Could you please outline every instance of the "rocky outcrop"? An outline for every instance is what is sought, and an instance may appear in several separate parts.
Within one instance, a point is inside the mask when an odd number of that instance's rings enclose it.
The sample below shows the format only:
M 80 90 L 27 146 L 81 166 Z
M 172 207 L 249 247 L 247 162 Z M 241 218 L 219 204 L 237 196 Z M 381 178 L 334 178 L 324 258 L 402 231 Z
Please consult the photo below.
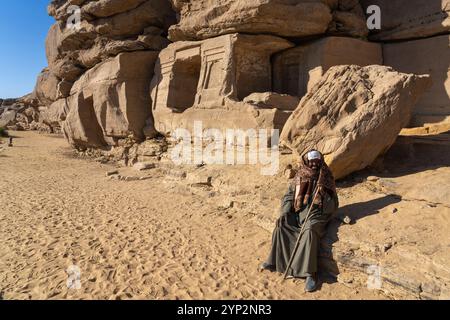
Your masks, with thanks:
M 173 41 L 190 40 L 202 40 L 230 33 L 269 34 L 284 37 L 294 37 L 299 38 L 308 36 L 325 34 L 330 27 L 330 33 L 363 36 L 368 34 L 363 13 L 358 1 L 328 0 L 293 0 L 289 1 L 269 0 L 216 0 L 212 1 L 204 0 L 191 1 L 187 0 L 172 1 L 180 14 L 180 22 L 169 29 L 169 39 Z
M 1 99 L 0 110 L 0 128 L 4 128 L 14 130 L 36 130 L 41 128 L 39 124 L 40 122 L 40 117 L 38 109 L 38 102 L 33 94 L 28 94 L 30 95 L 15 99 Z
M 382 0 L 360 0 L 364 11 L 371 5 L 379 6 L 381 13 L 381 30 L 371 30 L 369 40 L 383 42 L 383 48 L 384 64 L 402 72 L 419 74 L 426 73 L 432 76 L 433 83 L 413 110 L 413 117 L 409 126 L 424 126 L 429 124 L 450 123 L 450 89 L 448 68 L 449 64 L 450 4 L 450 0 L 400 0 L 396 1 Z
M 271 34 L 286 37 L 298 37 L 321 34 L 325 33 L 332 18 L 330 7 L 321 1 L 272 1 L 252 0 L 248 1 L 232 0 L 219 0 L 211 1 L 202 0 L 198 1 L 175 1 L 176 7 L 180 13 L 180 21 L 177 25 L 170 28 L 169 39 L 173 41 L 190 40 L 202 40 L 230 33 Z
M 338 66 L 330 69 L 323 77 L 307 94 L 300 103 L 297 109 L 287 122 L 281 136 L 281 143 L 294 150 L 300 155 L 310 149 L 316 148 L 324 153 L 327 162 L 337 179 L 341 178 L 355 171 L 363 169 L 371 164 L 381 154 L 387 151 L 394 142 L 402 128 L 408 125 L 413 107 L 429 84 L 429 77 L 398 73 L 389 67 L 377 66 L 360 67 L 356 66 Z
M 298 46 L 280 37 L 255 35 L 231 34 L 200 41 L 182 41 L 172 44 L 161 52 L 155 71 L 155 77 L 152 82 L 152 105 L 155 129 L 164 134 L 169 134 L 177 128 L 190 128 L 194 121 L 202 121 L 206 128 L 225 129 L 229 128 L 250 129 L 281 129 L 300 99 L 322 76 L 332 66 L 344 64 L 354 64 L 363 66 L 382 63 L 382 52 L 381 45 L 356 39 L 340 37 L 327 37 L 321 40 L 309 41 Z
M 350 36 L 360 38 L 365 38 L 368 34 L 368 30 L 366 22 L 366 18 L 362 6 L 358 0 L 330 0 L 325 2 L 332 8 L 333 19 L 328 28 L 328 34 L 333 35 Z
M 56 20 L 47 37 L 46 50 L 49 66 L 39 76 L 34 94 L 38 99 L 42 122 L 53 128 L 63 125 L 70 143 L 80 148 L 112 146 L 130 135 L 138 141 L 156 136 L 157 132 L 170 135 L 177 128 L 192 128 L 194 121 L 203 121 L 204 128 L 281 129 L 295 107 L 297 101 L 316 85 L 327 70 L 336 65 L 354 65 L 363 66 L 383 64 L 383 44 L 363 40 L 368 34 L 365 11 L 369 2 L 353 0 L 123 0 L 75 1 L 53 0 L 47 10 Z M 405 73 L 432 73 L 435 85 L 414 110 L 413 123 L 418 123 L 417 116 L 446 115 L 448 104 L 444 101 L 447 75 L 441 75 L 442 65 L 430 66 L 429 62 L 443 59 L 426 60 L 416 47 L 393 44 L 384 46 L 384 54 L 388 64 Z M 384 38 L 381 34 L 395 33 L 405 26 L 403 17 L 416 17 L 420 12 L 408 5 L 408 14 L 401 15 L 397 4 L 387 4 L 382 0 L 374 2 L 382 7 L 385 28 L 381 32 L 373 31 L 371 37 L 378 40 L 396 40 L 404 37 Z M 136 76 L 121 76 L 136 67 L 131 63 L 124 63 L 121 54 L 138 52 L 160 53 L 153 69 L 153 57 L 143 62 L 144 67 L 137 71 Z M 70 5 L 78 5 L 81 11 L 81 23 L 77 29 L 68 27 Z M 435 22 L 410 18 L 408 24 L 419 22 L 417 28 L 427 28 Z M 446 1 L 439 1 L 439 9 L 445 8 Z M 446 32 L 444 28 L 424 35 Z M 144 88 L 153 76 L 149 89 Z M 434 11 L 428 7 L 422 14 Z M 405 59 L 396 58 L 400 55 L 407 55 Z M 438 87 L 442 95 L 435 95 Z M 438 52 L 446 54 L 444 47 Z
M 381 11 L 381 30 L 374 30 L 371 35 L 371 40 L 380 41 L 406 40 L 429 37 L 450 32 L 450 0 L 398 0 L 394 1 L 388 0 L 360 0 L 364 10 L 371 5 L 376 5 L 380 7 Z
M 0 126 L 1 128 L 5 128 L 9 126 L 15 125 L 16 121 L 17 113 L 21 110 L 23 110 L 21 108 L 11 107 L 9 108 L 2 108 L 2 111 L 0 119 Z
M 0 107 L 5 107 L 10 106 L 18 102 L 20 100 L 15 98 L 11 98 L 1 99 L 0 97 Z
M 50 28 L 46 42 L 46 50 L 48 66 L 38 78 L 34 94 L 38 98 L 41 114 L 41 121 L 52 129 L 62 127 L 70 143 L 78 148 L 95 147 L 103 147 L 114 143 L 117 139 L 131 135 L 140 141 L 144 138 L 142 130 L 151 113 L 148 90 L 158 52 L 170 43 L 166 38 L 169 26 L 176 22 L 176 17 L 169 0 L 115 0 L 83 1 L 53 0 L 48 7 L 48 13 L 56 19 L 56 23 Z M 79 6 L 81 17 L 80 24 L 74 27 L 69 24 L 73 11 L 69 10 L 72 5 Z
M 70 143 L 77 147 L 100 147 L 116 144 L 117 139 L 133 136 L 136 141 L 144 140 L 143 128 L 151 114 L 148 90 L 153 73 L 154 65 L 157 58 L 157 52 L 147 51 L 128 53 L 121 53 L 117 57 L 109 59 L 89 70 L 76 82 L 72 88 L 70 96 L 67 100 L 67 116 L 63 125 L 63 130 Z M 62 103 L 54 106 L 55 110 L 50 114 L 64 115 L 65 105 Z M 62 119 L 57 116 L 52 119 Z

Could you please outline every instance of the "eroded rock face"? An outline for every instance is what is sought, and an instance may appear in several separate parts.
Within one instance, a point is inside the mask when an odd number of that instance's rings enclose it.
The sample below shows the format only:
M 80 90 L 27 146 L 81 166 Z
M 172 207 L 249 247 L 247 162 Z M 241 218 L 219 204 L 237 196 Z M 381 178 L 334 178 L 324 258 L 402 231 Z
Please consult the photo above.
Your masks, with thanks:
M 162 50 L 168 43 L 164 36 L 169 26 L 175 22 L 175 15 L 168 0 L 125 0 L 119 1 L 113 0 L 91 1 L 53 1 L 49 7 L 49 13 L 57 19 L 57 23 L 52 26 L 48 34 L 46 45 L 47 58 L 51 72 L 60 79 L 73 82 L 86 70 L 105 60 L 122 52 L 145 50 Z M 67 27 L 68 9 L 70 5 L 81 5 L 81 26 L 79 30 Z
M 430 74 L 432 79 L 432 85 L 418 102 L 414 109 L 411 125 L 416 126 L 421 126 L 427 123 L 437 123 L 443 121 L 450 122 L 450 35 L 444 35 L 418 40 L 383 44 L 384 63 L 398 71 L 406 73 L 424 74 L 425 73 Z
M 375 30 L 372 32 L 371 39 L 378 41 L 404 40 L 428 37 L 450 32 L 450 0 L 398 0 L 394 1 L 388 0 L 360 0 L 364 10 L 371 5 L 376 5 L 380 7 L 381 11 L 381 30 Z
M 292 96 L 285 94 L 280 94 L 273 92 L 265 92 L 263 93 L 254 93 L 245 98 L 243 102 L 253 105 L 263 109 L 266 108 L 276 108 L 282 110 L 287 110 L 294 111 L 297 107 L 300 101 L 300 97 Z
M 0 112 L 0 127 L 12 130 L 31 130 L 40 129 L 38 124 L 40 120 L 40 116 L 38 110 L 38 101 L 33 93 L 20 98 L 8 99 L 1 99 Z
M 333 18 L 328 30 L 328 34 L 333 35 L 339 35 L 356 37 L 361 38 L 366 37 L 369 33 L 366 22 L 366 18 L 362 7 L 358 0 L 329 0 L 326 1 L 332 10 Z
M 35 93 L 40 102 L 41 121 L 52 128 L 61 126 L 70 143 L 77 148 L 102 147 L 115 144 L 118 139 L 130 136 L 139 141 L 144 138 L 142 130 L 151 113 L 149 97 L 149 87 L 157 54 L 170 43 L 166 37 L 169 26 L 176 22 L 175 13 L 169 0 L 101 0 L 97 1 L 77 0 L 53 0 L 47 10 L 57 21 L 50 29 L 46 41 L 46 52 L 49 66 L 38 78 Z M 81 14 L 81 22 L 78 28 L 70 27 L 71 16 L 74 12 L 72 5 L 78 6 Z
M 268 34 L 286 37 L 301 37 L 324 34 L 330 27 L 331 33 L 363 36 L 367 34 L 367 30 L 361 8 L 357 1 L 327 0 L 194 0 L 179 0 L 173 1 L 175 7 L 180 13 L 180 22 L 176 25 L 171 27 L 169 33 L 169 39 L 173 41 L 188 40 L 201 40 L 230 33 Z M 331 26 L 334 16 L 336 19 Z
M 48 107 L 42 107 L 39 109 L 42 122 L 49 126 L 53 132 L 58 131 L 62 126 L 64 120 L 66 119 L 68 111 L 67 99 L 62 98 L 54 102 Z
M 116 144 L 117 139 L 133 136 L 138 141 L 144 139 L 143 129 L 151 113 L 148 91 L 158 53 L 150 51 L 138 51 L 129 53 L 121 53 L 117 57 L 109 59 L 89 70 L 76 82 L 72 88 L 70 96 L 67 100 L 68 108 L 68 113 L 63 125 L 63 130 L 72 145 L 83 148 L 90 147 L 102 147 Z M 61 113 L 57 110 L 56 114 Z
M 288 120 L 281 135 L 281 143 L 294 150 L 300 155 L 310 149 L 315 148 L 323 152 L 330 167 L 336 178 L 341 178 L 355 171 L 363 169 L 371 164 L 381 154 L 388 150 L 395 141 L 401 129 L 409 123 L 413 107 L 430 83 L 429 76 L 419 76 L 399 73 L 388 67 L 380 66 L 337 66 L 331 68 L 323 77 L 307 94 L 301 101 L 297 109 Z
M 46 68 L 39 74 L 34 91 L 36 97 L 42 105 L 49 105 L 58 99 L 59 95 L 58 90 L 58 86 L 60 82 L 60 79 L 50 72 L 48 68 Z
M 14 108 L 3 108 L 2 111 L 0 118 L 0 126 L 1 128 L 5 128 L 9 126 L 13 125 L 16 123 L 16 119 L 18 111 Z

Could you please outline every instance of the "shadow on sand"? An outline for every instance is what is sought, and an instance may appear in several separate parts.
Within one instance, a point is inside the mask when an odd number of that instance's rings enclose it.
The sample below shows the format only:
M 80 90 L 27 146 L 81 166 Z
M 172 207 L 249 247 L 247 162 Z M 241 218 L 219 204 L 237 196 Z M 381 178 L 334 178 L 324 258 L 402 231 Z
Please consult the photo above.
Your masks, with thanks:
M 371 167 L 354 173 L 344 178 L 337 181 L 338 188 L 346 188 L 351 187 L 365 181 L 370 176 L 376 176 L 382 178 L 395 178 L 450 166 L 450 130 L 439 134 L 423 136 L 400 136 L 392 147 L 383 156 L 379 157 Z

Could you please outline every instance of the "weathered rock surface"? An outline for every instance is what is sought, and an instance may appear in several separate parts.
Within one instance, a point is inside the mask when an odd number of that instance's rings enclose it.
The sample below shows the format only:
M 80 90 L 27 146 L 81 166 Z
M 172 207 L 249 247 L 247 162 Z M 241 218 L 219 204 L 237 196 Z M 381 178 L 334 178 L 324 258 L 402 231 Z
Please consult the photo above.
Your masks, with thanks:
M 383 61 L 382 45 L 356 39 L 341 37 L 330 37 L 304 43 L 294 48 L 292 44 L 279 37 L 232 34 L 201 41 L 177 42 L 162 51 L 155 69 L 155 77 L 152 82 L 152 100 L 154 124 L 157 130 L 164 134 L 169 134 L 178 128 L 192 129 L 194 121 L 202 121 L 205 128 L 238 128 L 242 129 L 259 128 L 282 128 L 293 107 L 295 99 L 303 96 L 319 82 L 325 72 L 335 65 L 381 65 Z M 418 70 L 424 74 L 427 70 Z
M 137 140 L 144 140 L 143 130 L 147 119 L 151 114 L 148 90 L 153 73 L 154 65 L 157 58 L 157 52 L 147 51 L 139 51 L 130 53 L 121 53 L 117 57 L 109 59 L 86 72 L 72 87 L 71 94 L 67 100 L 68 108 L 68 114 L 63 126 L 64 133 L 72 145 L 79 147 L 98 147 L 116 144 L 117 139 L 127 137 L 131 135 Z
M 57 0 L 50 3 L 49 12 L 58 21 L 49 31 L 46 44 L 49 67 L 39 77 L 35 92 L 44 111 L 45 123 L 52 126 L 67 121 L 66 132 L 72 144 L 84 147 L 114 145 L 129 133 L 139 140 L 154 136 L 156 132 L 169 133 L 178 127 L 191 128 L 194 121 L 203 121 L 205 128 L 282 128 L 294 107 L 294 101 L 307 93 L 331 66 L 347 64 L 364 66 L 383 63 L 381 44 L 364 41 L 347 37 L 365 38 L 368 34 L 363 7 L 357 0 L 194 0 L 125 0 L 77 1 Z M 123 110 L 130 110 L 123 99 L 119 99 L 112 83 L 103 86 L 96 95 L 89 93 L 92 74 L 85 75 L 112 58 L 124 52 L 150 51 L 157 52 L 161 51 L 150 90 L 151 100 L 151 111 L 141 107 L 145 98 L 137 98 L 140 112 L 139 116 L 131 116 L 127 111 L 129 119 L 123 118 Z M 81 25 L 78 30 L 67 27 L 69 5 L 78 5 L 81 9 Z M 313 41 L 306 41 L 308 36 L 339 35 Z M 133 81 L 140 95 L 144 94 L 144 82 Z M 256 98 L 253 94 L 270 92 L 270 96 Z M 420 68 L 406 72 L 429 73 Z M 58 110 L 67 110 L 67 120 L 61 120 L 64 113 Z M 68 107 L 63 109 L 61 100 L 65 98 Z M 167 33 L 174 43 L 168 47 Z M 79 88 L 82 82 L 87 83 L 83 89 Z M 116 114 L 109 110 L 122 110 Z M 76 81 L 78 88 L 71 88 Z M 152 76 L 150 71 L 144 78 Z M 176 11 L 179 19 L 176 25 Z
M 413 117 L 411 125 L 416 126 L 421 126 L 425 123 L 433 123 L 445 121 L 445 118 L 450 118 L 450 35 L 443 35 L 425 39 L 387 44 L 383 45 L 384 64 L 393 67 L 395 70 L 406 73 L 425 74 L 430 74 L 432 79 L 432 85 L 426 92 L 418 102 L 413 111 Z
M 351 1 L 293 0 L 216 0 L 212 1 L 202 0 L 197 1 L 182 0 L 173 2 L 176 8 L 180 13 L 180 22 L 176 25 L 171 27 L 169 33 L 169 39 L 173 41 L 190 40 L 201 40 L 230 33 L 265 34 L 270 34 L 285 37 L 302 37 L 326 33 L 332 22 L 331 32 L 337 34 L 346 34 L 362 36 L 367 34 L 367 29 L 360 5 L 357 1 Z M 337 18 L 334 22 L 333 17 Z
M 429 84 L 429 77 L 398 73 L 390 68 L 382 66 L 370 66 L 366 67 L 352 66 L 338 66 L 330 69 L 323 77 L 307 94 L 301 101 L 299 106 L 286 123 L 281 136 L 281 140 L 283 144 L 301 154 L 312 148 L 316 148 L 324 153 L 327 162 L 337 179 L 341 178 L 355 171 L 360 170 L 368 166 L 381 154 L 387 151 L 395 141 L 401 129 L 409 123 L 413 107 Z
M 259 108 L 267 108 L 271 109 L 274 108 L 283 110 L 287 110 L 294 111 L 297 107 L 300 101 L 300 97 L 292 96 L 285 94 L 280 94 L 272 92 L 266 92 L 264 93 L 254 93 L 245 98 L 244 98 L 243 102 L 253 105 L 257 106 Z
M 398 0 L 394 1 L 388 0 L 360 0 L 365 12 L 367 6 L 374 5 L 379 6 L 381 10 L 381 30 L 375 30 L 372 32 L 371 39 L 379 41 L 404 40 L 428 37 L 450 32 L 450 0 Z
M 0 99 L 0 106 L 4 107 L 13 105 L 14 104 L 19 100 L 15 98 L 7 98 L 5 99 Z
M 327 37 L 322 39 L 302 44 L 296 47 L 281 52 L 274 55 L 273 66 L 274 91 L 295 96 L 303 97 L 322 77 L 325 72 L 333 66 L 340 65 L 354 65 L 365 66 L 375 64 L 379 65 L 383 64 L 382 48 L 380 44 L 344 37 Z
M 175 22 L 175 15 L 168 0 L 154 0 L 150 1 L 136 0 L 119 1 L 115 0 L 103 0 L 94 2 L 78 1 L 52 1 L 49 7 L 49 13 L 57 19 L 57 23 L 52 26 L 47 36 L 46 49 L 50 71 L 59 78 L 72 83 L 86 70 L 105 60 L 122 52 L 145 50 L 162 50 L 168 43 L 162 35 L 167 32 L 168 27 Z M 73 4 L 81 6 L 81 25 L 79 30 L 66 27 L 68 17 L 67 8 Z
M 39 74 L 34 91 L 34 94 L 39 101 L 43 105 L 49 105 L 56 101 L 60 95 L 58 93 L 58 85 L 60 80 L 46 68 Z
M 20 98 L 14 99 L 6 99 L 1 101 L 2 103 L 0 106 L 0 127 L 15 130 L 24 130 L 26 129 L 31 130 L 40 129 L 38 124 L 40 120 L 39 116 L 38 107 L 38 101 L 32 93 L 28 95 Z
M 151 113 L 148 88 L 153 74 L 154 65 L 158 52 L 170 43 L 166 38 L 169 26 L 176 22 L 176 15 L 169 0 L 113 0 L 85 1 L 53 0 L 48 7 L 48 13 L 56 19 L 56 23 L 50 28 L 46 41 L 46 50 L 48 66 L 39 76 L 34 93 L 38 99 L 41 113 L 41 122 L 53 129 L 61 126 L 71 145 L 81 148 L 115 145 L 118 139 L 130 136 L 140 141 L 144 138 L 142 130 Z M 81 14 L 81 20 L 78 26 L 70 26 L 71 16 L 74 12 L 68 9 L 73 5 L 78 6 Z M 154 129 L 148 129 L 149 136 L 154 133 Z
M 8 109 L 5 108 L 2 113 L 0 119 L 0 127 L 5 128 L 9 126 L 14 125 L 16 121 L 16 117 L 18 112 L 17 110 L 8 108 Z
M 331 35 L 339 35 L 356 37 L 361 38 L 365 38 L 369 32 L 367 27 L 365 14 L 358 0 L 329 0 L 325 2 L 332 8 L 333 19 L 330 25 L 327 33 Z
M 155 167 L 155 163 L 138 162 L 133 165 L 133 168 L 138 171 L 143 171 L 156 168 Z
M 62 126 L 63 121 L 66 119 L 68 111 L 67 99 L 62 98 L 58 100 L 53 103 L 48 107 L 43 107 L 39 108 L 40 114 L 40 118 L 42 122 L 50 127 L 51 131 L 59 131 Z
M 226 34 L 231 33 L 272 34 L 280 36 L 291 37 L 314 35 L 325 33 L 332 18 L 331 11 L 329 7 L 321 1 L 274 1 L 252 0 L 248 1 L 222 0 L 208 1 L 203 0 L 199 1 L 177 1 L 176 4 L 181 16 L 179 24 L 170 28 L 169 39 L 173 41 L 188 40 L 201 40 Z

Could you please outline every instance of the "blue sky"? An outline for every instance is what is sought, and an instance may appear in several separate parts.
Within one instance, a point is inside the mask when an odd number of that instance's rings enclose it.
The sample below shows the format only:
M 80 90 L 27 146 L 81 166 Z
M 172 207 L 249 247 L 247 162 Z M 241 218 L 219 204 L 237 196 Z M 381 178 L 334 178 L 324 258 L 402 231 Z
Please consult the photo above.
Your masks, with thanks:
M 15 97 L 19 97 L 31 92 L 33 90 L 37 76 L 42 69 L 47 66 L 45 54 L 45 41 L 46 35 L 54 19 L 47 14 L 47 6 L 50 0 L 1 0 L 0 19 L 0 98 Z

